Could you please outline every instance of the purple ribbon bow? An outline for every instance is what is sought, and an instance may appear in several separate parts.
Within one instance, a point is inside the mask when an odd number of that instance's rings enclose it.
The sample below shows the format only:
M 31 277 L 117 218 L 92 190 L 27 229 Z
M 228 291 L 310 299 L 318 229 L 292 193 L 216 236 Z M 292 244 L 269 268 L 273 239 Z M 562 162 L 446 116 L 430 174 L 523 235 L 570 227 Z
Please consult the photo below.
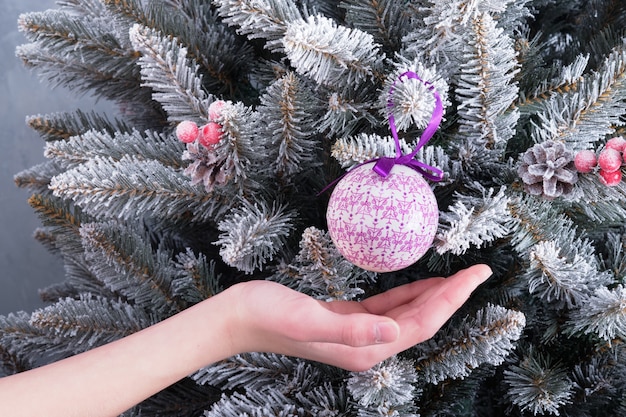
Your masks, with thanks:
M 363 163 L 361 165 L 372 162 L 376 162 L 373 170 L 379 175 L 384 178 L 388 176 L 395 164 L 403 165 L 415 170 L 425 177 L 433 181 L 441 181 L 443 177 L 443 173 L 440 169 L 428 165 L 420 161 L 413 159 L 417 153 L 432 137 L 438 128 L 443 116 L 443 105 L 440 96 L 432 83 L 422 80 L 414 71 L 406 71 L 397 78 L 392 85 L 389 92 L 389 98 L 387 106 L 389 110 L 389 124 L 391 133 L 395 143 L 396 151 L 396 155 L 394 158 L 386 157 L 377 158 Z M 392 98 L 395 87 L 397 81 L 402 79 L 404 76 L 418 80 L 428 87 L 435 99 L 435 106 L 430 120 L 412 153 L 406 155 L 402 154 L 401 147 L 395 123 L 395 118 L 390 110 L 395 106 Z

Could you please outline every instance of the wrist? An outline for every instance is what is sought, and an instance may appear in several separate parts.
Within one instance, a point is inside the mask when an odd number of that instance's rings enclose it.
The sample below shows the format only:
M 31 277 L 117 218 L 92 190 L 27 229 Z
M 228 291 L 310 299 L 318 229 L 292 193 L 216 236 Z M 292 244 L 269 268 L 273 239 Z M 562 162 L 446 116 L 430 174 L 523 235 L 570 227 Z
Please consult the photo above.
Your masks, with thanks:
M 235 336 L 237 323 L 236 317 L 234 292 L 228 289 L 197 304 L 156 325 L 169 327 L 171 330 L 165 332 L 168 338 L 168 345 L 179 345 L 176 349 L 183 363 L 178 365 L 183 373 L 187 375 L 199 369 L 232 356 L 240 352 Z
M 253 344 L 254 337 L 251 333 L 253 332 L 253 318 L 249 317 L 246 307 L 241 300 L 245 298 L 242 293 L 245 289 L 246 283 L 238 283 L 228 288 L 212 298 L 219 297 L 219 302 L 214 304 L 213 320 L 220 322 L 222 327 L 220 337 L 229 357 L 238 354 L 255 351 Z

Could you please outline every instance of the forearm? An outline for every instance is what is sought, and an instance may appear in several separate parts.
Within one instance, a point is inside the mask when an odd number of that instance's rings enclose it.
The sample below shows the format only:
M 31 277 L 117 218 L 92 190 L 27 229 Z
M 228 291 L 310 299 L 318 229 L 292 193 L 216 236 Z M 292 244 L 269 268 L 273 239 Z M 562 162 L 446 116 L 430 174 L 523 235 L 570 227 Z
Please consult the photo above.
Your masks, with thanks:
M 220 294 L 156 325 L 112 343 L 35 370 L 0 379 L 0 416 L 29 417 L 40 415 L 50 417 L 79 417 L 116 416 L 138 403 L 172 384 L 201 367 L 228 357 L 236 353 L 230 343 L 229 332 L 229 314 L 228 296 Z

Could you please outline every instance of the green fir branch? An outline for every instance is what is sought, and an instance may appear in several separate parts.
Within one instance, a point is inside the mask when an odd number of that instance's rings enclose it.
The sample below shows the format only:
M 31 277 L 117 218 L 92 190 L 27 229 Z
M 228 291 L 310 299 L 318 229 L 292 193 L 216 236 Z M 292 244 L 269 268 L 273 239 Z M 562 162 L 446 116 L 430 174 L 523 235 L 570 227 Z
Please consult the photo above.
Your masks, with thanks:
M 282 179 L 288 179 L 293 175 L 310 169 L 314 165 L 318 165 L 316 151 L 320 144 L 316 137 L 311 137 L 310 132 L 315 129 L 317 110 L 315 104 L 315 97 L 310 93 L 307 85 L 299 79 L 293 72 L 290 72 L 269 86 L 265 93 L 261 98 L 261 104 L 257 109 L 259 119 L 268 137 L 268 145 L 273 151 L 271 165 L 272 174 Z
M 300 251 L 290 263 L 282 263 L 277 267 L 277 271 L 270 279 L 280 283 L 296 290 L 327 301 L 336 300 L 354 300 L 363 294 L 362 284 L 374 282 L 376 278 L 376 273 L 370 272 L 357 267 L 345 259 L 339 252 L 333 243 L 328 233 L 314 227 L 310 227 L 304 230 L 300 243 Z
M 404 28 L 407 26 L 409 15 L 406 11 L 407 4 L 404 2 L 400 2 L 392 0 L 346 0 L 340 2 L 339 7 L 345 10 L 345 21 L 351 26 L 359 29 L 371 34 L 374 38 L 375 42 L 382 45 L 385 50 L 397 51 L 400 47 Z
M 86 112 L 79 109 L 73 112 L 55 113 L 51 114 L 30 116 L 26 118 L 26 122 L 30 128 L 34 129 L 46 141 L 66 140 L 72 137 L 85 133 L 90 130 L 105 131 L 110 134 L 117 132 L 127 132 L 131 131 L 131 127 L 127 125 L 124 121 L 117 119 L 110 121 L 107 115 L 98 113 L 94 111 Z
M 84 93 L 91 92 L 114 101 L 125 102 L 141 102 L 146 96 L 146 92 L 140 88 L 140 75 L 135 63 L 140 56 L 124 44 L 122 39 L 114 35 L 110 20 L 103 16 L 85 21 L 69 14 L 53 10 L 44 12 L 24 14 L 20 16 L 19 27 L 29 38 L 33 39 L 33 43 L 19 46 L 15 52 L 23 61 L 26 66 L 33 67 L 53 85 L 61 85 L 71 90 L 76 90 Z
M 101 345 L 114 341 L 143 329 L 154 323 L 154 319 L 148 310 L 123 302 L 85 295 L 77 299 L 68 298 L 60 300 L 54 304 L 33 312 L 30 318 L 30 325 L 46 333 L 55 344 L 62 344 L 67 352 L 80 353 Z
M 56 196 L 71 199 L 86 212 L 98 218 L 114 218 L 131 220 L 145 216 L 152 216 L 164 218 L 178 218 L 185 217 L 192 222 L 203 222 L 214 218 L 225 211 L 230 204 L 217 194 L 207 194 L 203 187 L 190 185 L 188 178 L 178 171 L 152 160 L 145 161 L 133 156 L 123 156 L 119 161 L 109 158 L 97 157 L 88 161 L 53 178 L 50 187 Z
M 91 223 L 82 225 L 80 232 L 85 250 L 85 258 L 92 273 L 112 291 L 124 297 L 138 307 L 154 312 L 157 319 L 163 319 L 188 307 L 187 303 L 175 295 L 172 286 L 172 281 L 176 275 L 171 253 L 160 250 L 154 251 L 149 243 L 140 235 L 129 227 L 112 222 L 107 223 Z

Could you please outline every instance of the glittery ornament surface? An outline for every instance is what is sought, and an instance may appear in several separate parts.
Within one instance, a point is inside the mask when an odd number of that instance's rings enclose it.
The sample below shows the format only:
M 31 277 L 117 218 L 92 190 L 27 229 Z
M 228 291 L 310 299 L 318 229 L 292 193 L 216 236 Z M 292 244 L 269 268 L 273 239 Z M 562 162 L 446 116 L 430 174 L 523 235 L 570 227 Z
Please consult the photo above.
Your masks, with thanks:
M 376 272 L 389 272 L 402 269 L 416 262 L 430 248 L 437 230 L 439 213 L 435 197 L 429 185 L 418 172 L 405 166 L 396 165 L 385 179 L 372 170 L 374 163 L 369 163 L 357 167 L 348 173 L 336 186 L 330 198 L 327 213 L 328 228 L 331 238 L 344 257 L 359 267 Z

